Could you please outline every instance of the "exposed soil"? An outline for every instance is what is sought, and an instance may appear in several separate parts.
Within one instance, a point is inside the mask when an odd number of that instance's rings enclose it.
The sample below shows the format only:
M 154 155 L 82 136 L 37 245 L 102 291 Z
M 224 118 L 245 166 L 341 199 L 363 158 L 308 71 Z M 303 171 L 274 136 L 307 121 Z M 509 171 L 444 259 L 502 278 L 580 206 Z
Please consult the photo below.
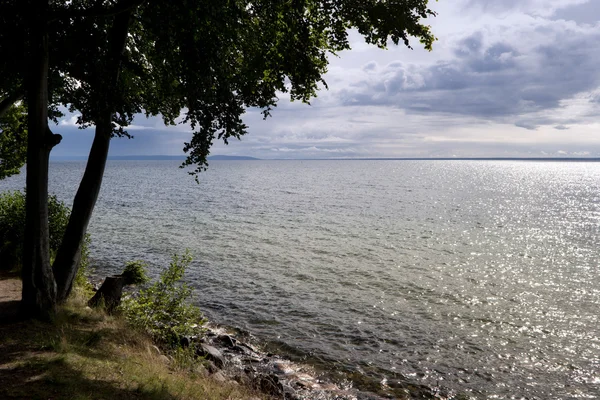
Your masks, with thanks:
M 0 324 L 15 320 L 18 314 L 18 309 L 21 298 L 22 283 L 17 274 L 14 273 L 0 272 Z

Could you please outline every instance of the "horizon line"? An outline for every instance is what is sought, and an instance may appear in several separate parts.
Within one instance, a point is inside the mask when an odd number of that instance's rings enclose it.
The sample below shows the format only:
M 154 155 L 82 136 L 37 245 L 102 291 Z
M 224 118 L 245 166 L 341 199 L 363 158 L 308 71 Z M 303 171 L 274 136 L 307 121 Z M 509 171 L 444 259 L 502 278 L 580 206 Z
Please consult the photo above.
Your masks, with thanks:
M 260 158 L 249 156 L 211 155 L 207 160 L 220 161 L 224 158 L 234 161 L 239 160 L 251 161 L 255 160 L 264 161 L 387 161 L 385 160 L 394 161 L 450 161 L 454 160 L 459 161 L 562 161 L 580 161 L 595 162 L 600 161 L 600 157 L 571 157 L 567 156 L 521 157 L 516 156 L 496 157 L 366 157 L 344 158 Z M 119 155 L 115 156 L 108 156 L 107 160 L 185 160 L 187 156 L 171 155 Z M 88 159 L 88 156 L 51 156 L 51 160 L 61 161 L 62 160 L 73 160 L 84 161 Z

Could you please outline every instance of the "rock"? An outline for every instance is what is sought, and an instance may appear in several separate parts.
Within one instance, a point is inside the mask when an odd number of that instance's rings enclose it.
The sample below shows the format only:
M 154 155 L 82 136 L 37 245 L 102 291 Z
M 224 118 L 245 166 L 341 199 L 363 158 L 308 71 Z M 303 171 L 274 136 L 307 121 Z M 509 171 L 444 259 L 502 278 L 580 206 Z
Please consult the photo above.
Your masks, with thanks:
M 225 359 L 220 351 L 216 348 L 207 344 L 201 344 L 197 351 L 196 350 L 197 355 L 203 357 L 212 362 L 219 368 L 223 368 L 225 364 Z
M 253 354 L 245 347 L 237 345 L 236 345 L 231 348 L 233 351 L 242 354 L 249 355 Z
M 213 340 L 216 342 L 224 346 L 229 348 L 233 348 L 236 347 L 236 339 L 235 339 L 228 335 L 224 334 L 218 336 Z
M 280 398 L 284 396 L 284 390 L 283 386 L 276 375 L 270 374 L 272 375 L 259 375 L 254 378 L 253 382 L 256 387 L 264 393 Z
M 232 378 L 238 383 L 244 385 L 248 385 L 250 382 L 248 375 L 244 374 L 237 374 Z
M 282 387 L 285 399 L 295 399 L 296 397 L 296 392 L 290 385 L 284 384 L 283 383 Z
M 216 366 L 212 361 L 205 361 L 205 364 L 204 364 L 207 370 L 210 374 L 213 374 L 219 371 L 219 370 Z
M 227 381 L 227 379 L 224 374 L 220 371 L 219 371 L 212 375 L 212 378 L 218 382 L 223 383 Z
M 147 350 L 148 354 L 159 356 L 162 354 L 159 348 L 155 345 L 150 345 L 146 347 L 146 352 Z
M 273 363 L 273 368 L 275 372 L 287 375 L 293 374 L 295 371 L 291 368 L 289 364 L 281 361 L 278 361 Z
M 209 373 L 206 367 L 205 366 L 200 364 L 200 365 L 195 366 L 194 371 L 196 373 L 201 376 L 207 376 Z
M 244 363 L 259 364 L 263 361 L 259 358 L 255 357 L 244 357 L 240 360 Z
M 296 382 L 295 380 L 295 384 L 300 388 L 309 389 L 315 389 L 319 386 L 316 382 L 315 384 L 314 378 L 307 374 L 304 374 L 300 373 L 295 376 Z
M 165 364 L 169 364 L 170 363 L 170 359 L 166 356 L 164 355 L 160 355 L 159 358 L 160 361 Z
M 184 336 L 180 338 L 180 343 L 181 347 L 186 348 L 187 348 L 190 346 L 191 342 L 191 338 L 187 336 Z

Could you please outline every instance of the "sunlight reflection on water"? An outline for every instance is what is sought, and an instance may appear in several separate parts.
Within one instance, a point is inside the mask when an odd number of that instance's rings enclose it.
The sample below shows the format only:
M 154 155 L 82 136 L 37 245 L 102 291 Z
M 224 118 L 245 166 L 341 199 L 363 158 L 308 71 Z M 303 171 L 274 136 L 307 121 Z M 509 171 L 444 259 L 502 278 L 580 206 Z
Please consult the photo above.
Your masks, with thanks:
M 170 254 L 190 247 L 196 258 L 191 273 L 200 304 L 213 319 L 246 329 L 264 340 L 274 340 L 294 356 L 343 371 L 357 371 L 390 387 L 405 382 L 422 383 L 481 398 L 592 398 L 599 395 L 600 345 L 600 272 L 597 254 L 600 243 L 600 163 L 444 161 L 291 161 L 213 162 L 198 186 L 172 161 L 109 161 L 103 190 L 90 229 L 93 239 L 92 254 L 105 271 L 118 270 L 125 260 L 144 258 L 154 266 L 167 264 Z M 52 191 L 69 202 L 82 169 L 81 163 L 52 163 Z M 23 187 L 22 177 L 0 183 L 1 187 Z

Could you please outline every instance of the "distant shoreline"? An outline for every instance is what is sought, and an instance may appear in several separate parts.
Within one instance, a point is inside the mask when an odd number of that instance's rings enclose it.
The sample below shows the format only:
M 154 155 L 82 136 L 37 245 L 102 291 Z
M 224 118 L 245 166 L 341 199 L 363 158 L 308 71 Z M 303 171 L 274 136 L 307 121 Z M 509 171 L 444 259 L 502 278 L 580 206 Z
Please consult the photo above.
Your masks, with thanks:
M 600 157 L 497 157 L 423 157 L 387 158 L 383 157 L 365 158 L 309 158 L 287 159 L 263 159 L 246 156 L 236 156 L 216 155 L 208 157 L 208 161 L 311 161 L 521 161 L 556 162 L 600 162 Z M 107 160 L 130 160 L 135 161 L 166 160 L 183 161 L 187 158 L 183 156 L 153 155 L 143 156 L 127 155 L 125 156 L 109 156 Z M 87 161 L 87 156 L 59 156 L 50 158 L 51 161 Z

